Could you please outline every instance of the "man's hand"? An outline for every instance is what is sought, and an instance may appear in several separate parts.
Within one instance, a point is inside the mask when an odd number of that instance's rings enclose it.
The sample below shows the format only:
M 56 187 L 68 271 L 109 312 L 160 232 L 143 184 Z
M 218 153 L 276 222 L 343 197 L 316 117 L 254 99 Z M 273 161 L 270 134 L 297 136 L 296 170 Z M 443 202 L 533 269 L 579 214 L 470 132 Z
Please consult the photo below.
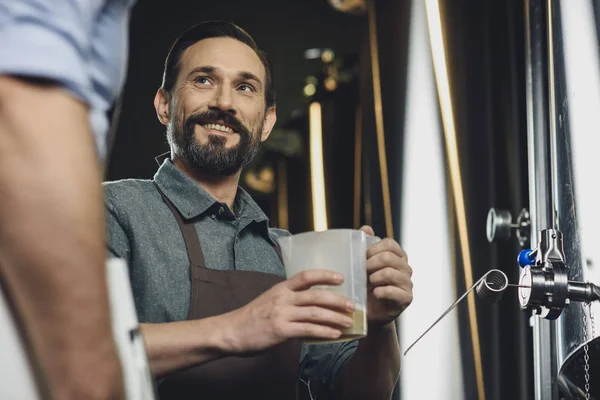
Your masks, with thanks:
M 332 271 L 322 270 L 308 270 L 300 273 L 276 285 L 245 306 L 230 313 L 230 322 L 228 331 L 225 335 L 225 352 L 234 355 L 244 355 L 264 350 L 290 339 L 335 339 L 341 337 L 341 329 L 350 327 L 353 321 L 345 314 L 354 310 L 355 304 L 347 298 L 326 290 L 308 290 L 315 285 L 340 285 L 344 277 Z
M 367 252 L 368 295 L 367 302 L 367 315 L 368 323 L 373 326 L 379 326 L 384 325 L 396 319 L 410 304 L 413 298 L 412 292 L 413 284 L 411 280 L 412 270 L 408 263 L 407 255 L 397 242 L 390 238 L 385 238 L 370 247 Z M 374 235 L 373 228 L 364 225 L 361 230 L 370 236 Z

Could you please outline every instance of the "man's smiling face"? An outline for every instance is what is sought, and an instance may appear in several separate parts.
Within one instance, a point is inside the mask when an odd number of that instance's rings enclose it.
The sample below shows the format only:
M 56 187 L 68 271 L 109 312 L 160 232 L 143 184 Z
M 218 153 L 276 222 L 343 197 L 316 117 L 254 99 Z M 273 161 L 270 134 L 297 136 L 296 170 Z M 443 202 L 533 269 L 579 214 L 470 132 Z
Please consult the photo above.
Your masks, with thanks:
M 232 38 L 212 38 L 202 40 L 187 48 L 181 57 L 179 74 L 169 102 L 169 120 L 167 126 L 168 137 L 172 147 L 193 168 L 200 172 L 215 175 L 233 175 L 250 162 L 258 150 L 260 143 L 267 138 L 274 123 L 275 113 L 274 107 L 267 109 L 265 98 L 265 68 L 257 54 L 248 46 Z

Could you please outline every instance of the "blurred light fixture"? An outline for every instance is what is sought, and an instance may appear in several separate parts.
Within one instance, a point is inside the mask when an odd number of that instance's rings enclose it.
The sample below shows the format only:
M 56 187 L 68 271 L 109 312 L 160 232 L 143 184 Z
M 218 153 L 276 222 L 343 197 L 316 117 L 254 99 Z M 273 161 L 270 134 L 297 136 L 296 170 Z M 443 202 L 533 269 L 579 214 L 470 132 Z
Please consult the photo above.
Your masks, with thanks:
M 322 53 L 322 49 L 316 48 L 313 48 L 305 50 L 304 54 L 304 58 L 309 60 L 316 59 L 320 58 Z
M 316 92 L 316 87 L 314 84 L 310 83 L 306 85 L 305 84 L 303 91 L 303 92 L 306 97 L 310 97 L 314 95 Z
M 332 50 L 328 49 L 327 49 L 322 52 L 321 57 L 322 62 L 326 63 L 330 63 L 334 60 L 335 56 L 335 54 Z
M 362 13 L 366 11 L 366 0 L 328 0 L 328 3 L 334 8 L 339 11 L 348 13 L 357 14 Z
M 329 91 L 334 91 L 336 90 L 338 85 L 336 79 L 332 77 L 327 77 L 324 81 L 324 85 L 326 90 Z
M 314 231 L 324 231 L 328 229 L 327 218 L 323 153 L 322 123 L 321 104 L 317 102 L 312 102 L 309 108 L 310 140 L 310 157 L 311 179 Z
M 304 51 L 304 58 L 310 60 L 322 59 L 320 60 L 325 63 L 329 63 L 333 62 L 335 58 L 335 54 L 333 50 L 325 48 L 311 48 Z
M 289 217 L 288 192 L 287 163 L 285 158 L 281 157 L 277 163 L 277 193 L 278 215 L 278 227 L 282 229 L 289 230 Z
M 275 174 L 273 169 L 270 165 L 257 170 L 251 170 L 246 172 L 245 177 L 245 183 L 252 189 L 258 192 L 265 193 L 273 193 L 275 189 Z

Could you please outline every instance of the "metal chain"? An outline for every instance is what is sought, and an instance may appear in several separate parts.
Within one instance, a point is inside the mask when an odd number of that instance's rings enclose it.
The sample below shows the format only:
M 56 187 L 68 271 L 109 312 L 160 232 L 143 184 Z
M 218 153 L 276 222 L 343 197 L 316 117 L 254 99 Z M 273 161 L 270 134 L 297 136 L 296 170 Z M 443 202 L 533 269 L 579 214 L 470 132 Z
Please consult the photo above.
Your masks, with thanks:
M 595 334 L 595 322 L 594 315 L 592 312 L 592 307 L 591 303 L 589 303 L 590 321 L 591 321 L 592 339 L 594 339 L 596 335 Z
M 592 311 L 592 306 L 591 301 L 589 304 L 588 302 L 590 316 L 589 316 L 591 323 L 591 339 L 594 340 L 595 336 L 595 322 L 594 315 Z M 590 398 L 590 396 L 589 391 L 585 394 L 587 395 L 587 399 L 586 400 Z M 589 356 L 588 359 L 589 361 Z
M 585 374 L 585 399 L 590 400 L 590 395 L 589 388 L 590 390 L 589 357 L 588 333 L 587 320 L 587 312 L 591 313 L 590 314 L 590 320 L 592 327 L 592 340 L 594 337 L 594 319 L 591 308 L 591 303 L 583 304 L 583 325 L 584 347 L 584 358 L 585 364 L 584 368 Z

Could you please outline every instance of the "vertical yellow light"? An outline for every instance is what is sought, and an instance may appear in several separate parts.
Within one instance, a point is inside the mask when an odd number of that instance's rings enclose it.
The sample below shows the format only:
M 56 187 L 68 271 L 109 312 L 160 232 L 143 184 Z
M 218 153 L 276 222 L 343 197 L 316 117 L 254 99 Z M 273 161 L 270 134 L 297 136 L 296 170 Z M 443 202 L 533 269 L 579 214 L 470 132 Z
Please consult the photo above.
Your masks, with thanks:
M 380 69 L 377 34 L 377 23 L 375 3 L 376 0 L 368 0 L 368 12 L 371 65 L 372 76 L 375 125 L 377 137 L 377 149 L 379 161 L 383 205 L 386 228 L 386 235 L 392 239 L 394 236 L 393 222 L 392 217 L 388 170 L 385 139 L 381 85 Z
M 458 228 L 459 240 L 464 270 L 465 286 L 470 288 L 473 283 L 473 276 L 466 216 L 466 210 L 458 150 L 457 135 L 454 117 L 448 67 L 446 57 L 446 50 L 444 44 L 444 33 L 440 11 L 440 0 L 426 0 L 425 2 L 434 71 L 436 79 L 446 145 L 446 151 L 452 195 L 452 199 L 455 209 Z M 467 297 L 471 337 L 474 356 L 476 379 L 479 400 L 485 400 L 485 393 L 482 362 L 475 302 L 474 295 Z
M 278 226 L 282 229 L 289 230 L 288 190 L 287 179 L 287 171 L 286 160 L 282 157 L 278 162 L 278 169 L 277 176 L 278 182 L 277 187 L 278 209 Z
M 354 177 L 354 202 L 353 225 L 354 229 L 360 229 L 360 211 L 361 201 L 362 179 L 362 168 L 363 164 L 362 159 L 362 116 L 363 110 L 362 105 L 360 102 L 356 108 L 355 121 L 355 132 Z
M 327 220 L 324 167 L 323 158 L 322 116 L 321 113 L 321 105 L 317 102 L 312 102 L 309 108 L 310 138 L 310 157 L 311 179 L 314 231 L 324 231 L 328 229 Z

